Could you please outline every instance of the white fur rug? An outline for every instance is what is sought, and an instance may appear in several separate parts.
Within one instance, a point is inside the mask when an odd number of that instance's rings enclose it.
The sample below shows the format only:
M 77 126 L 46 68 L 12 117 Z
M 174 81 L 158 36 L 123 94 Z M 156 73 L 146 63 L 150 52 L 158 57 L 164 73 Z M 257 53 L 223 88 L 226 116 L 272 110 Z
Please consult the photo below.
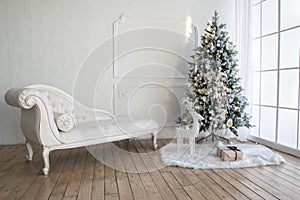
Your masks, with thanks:
M 278 165 L 285 162 L 282 156 L 274 152 L 265 146 L 252 144 L 233 144 L 236 146 L 243 152 L 243 159 L 238 161 L 230 162 L 223 161 L 218 157 L 216 155 L 216 143 L 204 144 L 196 144 L 196 153 L 192 154 L 189 153 L 189 147 L 186 143 L 182 149 L 182 152 L 178 153 L 177 150 L 177 144 L 173 143 L 169 143 L 160 150 L 161 158 L 163 162 L 166 166 L 176 166 L 192 168 L 197 169 L 225 168 L 235 168 L 250 167 L 268 165 Z

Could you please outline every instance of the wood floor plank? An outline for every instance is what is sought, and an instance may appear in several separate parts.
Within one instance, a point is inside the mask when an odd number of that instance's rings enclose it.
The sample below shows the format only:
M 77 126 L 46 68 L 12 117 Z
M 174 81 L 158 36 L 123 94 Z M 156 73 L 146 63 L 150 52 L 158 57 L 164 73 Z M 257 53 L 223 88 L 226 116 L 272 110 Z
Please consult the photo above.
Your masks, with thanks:
M 195 175 L 190 169 L 186 169 L 180 168 L 180 169 L 191 182 L 198 190 L 200 192 L 201 192 L 204 197 L 211 197 L 209 198 L 213 200 L 217 200 L 222 199 L 216 195 L 213 190 L 208 187 L 207 185 L 208 184 L 204 182 Z
M 35 160 L 29 163 L 24 160 L 26 159 L 23 159 L 23 163 L 18 164 L 22 167 L 18 170 L 16 170 L 16 172 L 13 177 L 11 177 L 10 181 L 1 189 L 0 194 L 1 198 L 6 199 L 18 199 L 25 193 L 27 189 L 32 183 L 35 178 L 39 173 L 39 170 L 35 168 L 38 167 L 42 166 L 40 162 L 40 157 L 37 157 Z
M 156 163 L 152 161 L 155 160 L 152 158 L 156 156 L 153 152 L 148 142 L 144 140 L 138 142 L 136 145 L 137 146 L 138 146 L 137 150 L 141 153 L 143 153 L 142 160 L 143 158 L 144 163 L 147 163 L 146 166 L 159 191 L 160 195 L 162 198 L 163 199 L 174 199 L 176 198 L 174 194 L 170 188 L 169 189 L 168 185 L 164 179 L 161 174 L 157 169 L 158 169 L 162 166 L 156 166 Z
M 87 154 L 87 152 L 85 148 L 80 148 L 79 151 L 79 156 L 77 160 L 71 176 L 70 180 L 68 184 L 64 195 L 65 197 L 72 196 L 77 196 L 78 194 L 80 185 L 82 178 L 84 167 L 85 162 Z
M 105 162 L 104 170 L 105 176 L 104 180 L 105 186 L 105 199 L 119 199 L 118 189 L 116 177 L 114 167 L 113 155 L 112 150 L 112 143 L 108 143 L 104 144 L 104 164 Z
M 214 171 L 210 170 L 203 170 L 206 174 L 214 180 L 216 184 L 220 185 L 221 187 L 235 198 L 238 199 L 249 199 L 242 193 L 230 184 L 224 179 L 215 173 Z
M 77 200 L 77 196 L 67 196 L 69 197 L 64 197 L 63 200 Z
M 249 174 L 249 169 L 235 169 L 233 170 L 244 176 L 249 180 L 254 183 L 265 189 L 267 191 L 279 199 L 290 199 L 290 197 L 282 192 L 282 191 L 274 187 L 275 186 L 271 184 L 265 180 L 262 180 L 258 177 L 250 173 Z
M 288 174 L 286 175 L 294 176 L 294 174 L 298 175 L 299 177 L 300 167 L 292 164 L 282 164 L 284 165 L 279 165 L 283 167 L 279 168 L 283 170 L 280 170 L 284 173 Z M 297 179 L 299 179 L 298 177 Z
M 137 141 L 132 140 L 134 141 L 130 141 L 130 143 L 128 145 L 128 149 L 134 165 L 134 169 L 135 169 L 137 173 L 143 173 L 148 171 L 139 155 L 134 146 L 134 143 Z
M 21 167 L 19 166 L 25 166 L 26 164 L 25 156 L 24 153 L 20 153 L 12 160 L 8 161 L 4 161 L 5 165 L 2 171 L 3 172 L 0 178 L 0 188 L 5 188 L 3 187 L 11 181 L 13 181 L 14 177 L 16 177 L 19 172 L 22 171 Z
M 136 173 L 136 169 L 133 161 L 133 157 L 130 155 L 132 154 L 127 152 L 129 151 L 128 147 L 130 145 L 127 140 L 126 142 L 124 139 L 124 141 L 120 141 L 120 146 L 121 148 L 126 150 L 127 149 L 128 151 L 122 151 L 122 159 L 126 169 L 130 183 L 131 189 L 132 189 L 132 193 L 135 199 L 147 199 L 147 195 L 145 189 L 143 185 L 140 177 L 139 174 Z
M 125 151 L 119 147 L 119 143 L 116 144 L 114 144 L 113 152 L 114 164 L 116 171 L 116 176 L 118 188 L 119 198 L 122 199 L 127 199 L 129 200 L 134 199 L 133 196 L 128 177 L 124 164 L 122 160 L 122 151 Z
M 283 168 L 279 166 L 271 166 L 269 167 L 265 167 L 264 169 L 268 171 L 274 175 L 278 176 L 285 180 L 286 181 L 287 181 L 291 184 L 295 185 L 296 187 L 300 187 L 300 180 L 299 180 L 290 174 L 290 175 L 281 170 Z M 300 171 L 299 172 L 300 174 Z
M 256 193 L 260 196 L 265 199 L 271 200 L 275 200 L 278 199 L 266 190 L 263 189 L 263 188 L 256 184 L 252 182 L 244 176 L 238 173 L 232 169 L 227 169 L 225 172 L 229 175 L 236 179 L 237 180 L 245 186 L 247 187 Z
M 75 149 L 71 150 L 69 158 L 63 168 L 62 172 L 57 181 L 51 194 L 49 199 L 54 199 L 63 198 L 72 173 L 75 166 L 76 160 L 78 159 L 79 151 L 78 149 Z
M 145 140 L 139 140 L 139 141 L 134 143 L 134 145 L 141 158 L 145 164 L 145 166 L 148 172 L 156 171 L 161 166 L 156 166 L 154 162 L 153 161 L 154 157 L 156 156 L 155 151 L 153 151 Z
M 284 153 L 273 149 L 273 151 L 275 151 L 284 157 L 284 158 L 287 162 L 288 163 L 286 164 L 291 163 L 299 167 L 300 167 L 299 165 L 299 161 L 300 157 L 297 157 Z
M 184 174 L 180 169 L 176 167 L 177 168 L 173 168 L 172 172 L 171 172 L 173 175 L 177 180 L 180 184 L 180 185 L 185 186 L 192 186 L 193 184 L 191 182 Z
M 3 149 L 4 149 L 8 146 L 10 145 L 0 145 L 0 153 L 1 153 Z
M 57 159 L 59 159 L 58 163 L 54 166 L 56 167 L 52 169 L 51 165 L 50 168 L 51 169 L 43 186 L 39 191 L 36 197 L 36 198 L 41 200 L 45 199 L 49 199 L 49 198 L 54 187 L 58 179 L 65 164 L 69 157 L 69 155 L 71 151 L 72 150 L 68 149 L 63 151 L 61 150 L 60 150 L 52 152 L 53 153 L 61 153 L 60 157 Z
M 123 176 L 119 174 L 120 175 L 117 175 L 118 191 L 120 199 L 127 199 L 129 200 L 134 199 L 133 196 L 132 192 L 131 191 L 130 185 L 127 175 L 125 176 L 124 174 Z
M 91 199 L 92 191 L 92 179 L 83 179 L 81 182 L 81 183 L 78 194 L 78 198 L 76 199 L 81 200 Z
M 0 162 L 8 162 L 14 159 L 18 154 L 18 151 L 19 153 L 21 148 L 24 152 L 23 155 L 25 159 L 26 152 L 25 147 L 24 149 L 25 145 L 10 145 L 5 147 L 4 147 L 0 155 Z
M 187 193 L 192 199 L 205 199 L 205 198 L 197 189 L 192 183 L 185 175 L 182 171 L 177 168 L 173 168 L 175 169 L 172 172 L 173 176 L 176 178 L 179 183 L 184 189 Z
M 154 163 L 157 169 L 162 169 L 166 168 L 163 163 L 160 157 L 160 153 L 157 149 L 157 151 L 153 151 L 151 158 L 153 163 Z M 152 141 L 150 140 L 145 140 L 144 142 L 143 140 L 143 145 L 145 149 L 147 149 L 152 150 L 153 146 L 152 145 Z M 157 142 L 159 146 L 159 147 L 163 147 L 165 143 L 165 141 L 163 140 L 158 140 Z
M 98 144 L 100 145 L 96 145 L 96 147 L 95 156 L 97 160 L 94 163 L 94 176 L 92 184 L 92 199 L 95 200 L 103 200 L 105 199 L 104 182 L 104 176 L 105 178 L 104 169 L 104 164 L 102 163 L 104 159 L 104 145 L 102 144 Z
M 39 169 L 40 169 L 42 165 L 40 153 L 37 153 L 38 158 L 37 156 L 32 162 L 26 164 L 26 173 L 23 174 L 23 178 L 15 188 L 13 192 L 6 198 L 8 199 L 20 199 L 25 194 L 28 189 L 32 184 L 39 175 L 40 177 Z M 25 160 L 24 162 L 26 162 Z
M 149 199 L 154 199 L 161 200 L 162 198 L 160 194 L 158 189 L 157 189 L 156 185 L 153 180 L 150 174 L 148 173 L 144 173 L 140 174 L 140 176 L 141 180 L 146 192 L 148 200 Z
M 86 158 L 84 170 L 83 179 L 91 179 L 89 180 L 93 179 L 94 175 L 94 165 L 95 159 L 93 155 L 91 154 L 94 153 L 94 150 L 93 151 L 92 148 L 94 149 L 96 147 L 94 146 L 92 146 L 88 148 L 88 153 Z
M 105 199 L 104 195 L 105 197 L 104 186 L 104 176 L 103 174 L 103 179 L 93 179 L 92 186 L 92 192 L 91 196 L 93 200 L 103 200 Z M 98 164 L 96 164 L 95 166 L 96 168 Z
M 135 140 L 131 142 L 131 145 L 129 145 L 129 150 L 134 153 L 130 154 L 133 156 L 134 156 L 134 161 L 135 167 L 137 170 L 140 176 L 141 180 L 146 192 L 148 198 L 151 199 L 162 199 L 162 198 L 159 193 L 155 183 L 154 182 L 147 168 L 147 163 L 144 163 L 144 162 L 141 155 L 143 153 L 139 153 L 137 148 L 140 148 L 140 142 L 136 140 Z
M 14 181 L 15 177 L 18 177 L 24 170 L 25 165 L 26 167 L 26 162 L 24 159 L 23 162 L 17 162 L 17 159 L 20 159 L 20 157 L 13 161 L 16 161 L 10 163 L 15 165 L 16 166 L 11 166 L 11 168 L 6 169 L 3 173 L 0 180 L 0 188 L 3 188 L 8 184 L 13 181 Z
M 173 176 L 171 172 L 163 172 L 161 173 L 164 178 L 173 192 L 176 196 L 177 199 L 191 199 L 187 192 L 185 191 L 177 181 L 175 177 Z
M 78 195 L 78 199 L 80 200 L 91 199 L 92 197 L 92 188 L 94 172 L 94 164 L 95 160 L 92 154 L 93 153 L 95 153 L 94 148 L 95 150 L 95 146 L 91 146 L 87 148 L 89 152 L 88 153 L 86 158 L 85 163 L 83 174 L 79 189 Z
M 220 185 L 216 184 L 214 180 L 205 173 L 204 172 L 203 170 L 192 170 L 197 177 L 205 183 L 206 183 L 207 187 L 209 187 L 219 198 L 229 200 L 234 198 L 231 194 L 224 190 Z
M 41 175 L 41 169 L 43 164 L 40 150 L 35 150 L 34 159 L 30 164 L 25 161 L 26 147 L 22 145 L 0 146 L 0 199 L 98 199 L 167 199 L 266 199 L 270 200 L 285 199 L 300 199 L 300 159 L 283 153 L 279 153 L 288 161 L 284 164 L 276 166 L 268 166 L 251 168 L 200 170 L 177 167 L 165 167 L 160 158 L 160 151 L 153 151 L 151 139 L 123 141 L 98 145 L 86 148 L 53 151 L 50 156 L 51 169 L 48 176 Z M 158 141 L 159 147 L 162 147 L 170 142 L 169 138 Z
M 221 177 L 228 182 L 228 184 L 232 185 L 233 186 L 238 190 L 244 195 L 251 199 L 264 199 L 258 195 L 254 192 L 245 186 L 240 184 L 238 181 L 225 172 L 227 170 L 221 169 L 214 169 L 213 171 Z
M 249 172 L 253 174 L 256 174 L 265 180 L 268 180 L 271 184 L 276 186 L 276 187 L 280 188 L 281 191 L 286 191 L 287 193 L 294 194 L 290 197 L 295 197 L 295 196 L 300 198 L 300 192 L 296 186 L 278 176 L 272 176 L 272 174 L 266 170 L 265 171 L 264 167 L 259 167 L 261 168 L 255 168 L 249 169 Z
M 43 175 L 42 174 L 41 170 L 39 170 L 35 179 L 33 182 L 22 197 L 22 199 L 31 199 L 38 198 L 37 195 L 38 193 L 41 189 L 45 183 L 47 179 L 47 177 Z M 62 151 L 59 151 L 51 155 L 51 170 L 56 168 L 56 166 L 58 163 L 58 158 L 62 155 Z M 40 164 L 40 168 L 44 165 Z

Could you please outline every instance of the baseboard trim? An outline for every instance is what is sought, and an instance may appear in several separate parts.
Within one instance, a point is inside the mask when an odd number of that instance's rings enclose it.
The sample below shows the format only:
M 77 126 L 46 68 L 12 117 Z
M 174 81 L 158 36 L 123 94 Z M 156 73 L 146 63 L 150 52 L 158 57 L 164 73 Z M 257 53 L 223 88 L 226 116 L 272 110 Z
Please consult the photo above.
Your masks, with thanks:
M 300 150 L 292 149 L 294 148 L 287 147 L 280 144 L 275 143 L 261 138 L 259 138 L 255 136 L 250 136 L 247 138 L 251 141 L 259 143 L 272 148 L 277 150 L 300 158 Z

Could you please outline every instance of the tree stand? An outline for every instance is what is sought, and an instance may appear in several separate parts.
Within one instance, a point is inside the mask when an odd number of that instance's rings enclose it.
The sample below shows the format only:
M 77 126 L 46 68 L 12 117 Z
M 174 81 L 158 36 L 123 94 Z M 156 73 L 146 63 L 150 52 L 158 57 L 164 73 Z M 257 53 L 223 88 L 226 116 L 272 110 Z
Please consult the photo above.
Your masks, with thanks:
M 224 131 L 226 131 L 226 128 L 225 130 L 223 129 L 221 135 L 217 135 L 216 135 L 214 130 L 210 131 L 210 134 L 207 136 L 197 139 L 196 143 L 199 143 L 204 140 L 208 141 L 206 140 L 210 137 L 212 138 L 212 142 L 214 142 L 215 138 L 216 140 L 220 139 L 225 140 L 227 143 L 228 144 L 230 143 L 229 139 L 221 136 L 222 134 L 223 136 Z

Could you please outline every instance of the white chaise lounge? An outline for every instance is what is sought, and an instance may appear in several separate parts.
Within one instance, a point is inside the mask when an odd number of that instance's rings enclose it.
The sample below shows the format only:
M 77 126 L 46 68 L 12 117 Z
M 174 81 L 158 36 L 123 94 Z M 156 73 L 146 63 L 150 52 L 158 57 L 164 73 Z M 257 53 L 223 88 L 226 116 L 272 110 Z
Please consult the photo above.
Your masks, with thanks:
M 117 118 L 109 112 L 102 110 L 88 108 L 77 101 L 71 96 L 59 89 L 45 85 L 32 85 L 22 88 L 14 88 L 8 91 L 5 96 L 5 100 L 9 105 L 21 108 L 21 128 L 26 140 L 26 145 L 28 152 L 26 157 L 28 161 L 32 161 L 33 153 L 31 143 L 36 143 L 42 146 L 42 153 L 44 164 L 42 171 L 46 176 L 50 170 L 49 155 L 50 151 L 58 149 L 65 149 L 98 144 L 107 142 L 116 141 L 138 137 L 142 137 L 151 134 L 153 141 L 153 148 L 157 149 L 157 135 L 159 126 L 155 121 L 144 119 L 129 120 L 128 118 Z M 71 130 L 63 132 L 58 129 L 55 119 L 57 113 L 63 114 L 66 113 L 71 113 L 75 125 Z

